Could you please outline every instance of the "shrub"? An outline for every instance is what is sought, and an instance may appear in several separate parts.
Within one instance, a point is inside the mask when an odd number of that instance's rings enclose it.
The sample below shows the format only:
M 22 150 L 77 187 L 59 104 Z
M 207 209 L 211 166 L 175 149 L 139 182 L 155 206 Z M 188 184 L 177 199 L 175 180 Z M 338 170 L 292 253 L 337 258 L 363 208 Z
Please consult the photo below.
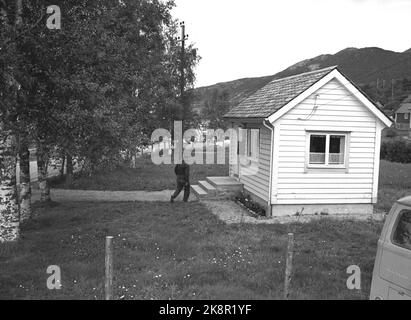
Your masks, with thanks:
M 391 162 L 404 163 L 411 163 L 411 143 L 407 142 L 404 140 L 395 140 L 383 142 L 381 149 L 381 159 L 386 160 Z
M 259 204 L 253 201 L 250 196 L 249 196 L 242 193 L 234 199 L 238 202 L 239 202 L 247 208 L 253 212 L 258 216 L 261 217 L 265 217 L 266 215 L 266 209 Z
M 390 138 L 394 138 L 397 137 L 397 133 L 395 129 L 394 128 L 390 128 L 386 130 L 386 137 Z

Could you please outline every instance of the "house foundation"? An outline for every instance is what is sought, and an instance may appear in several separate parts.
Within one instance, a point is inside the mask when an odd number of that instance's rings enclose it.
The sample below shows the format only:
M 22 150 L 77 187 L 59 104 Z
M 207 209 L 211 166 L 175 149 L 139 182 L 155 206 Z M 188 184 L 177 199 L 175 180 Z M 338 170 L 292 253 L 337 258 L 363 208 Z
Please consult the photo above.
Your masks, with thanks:
M 271 211 L 272 217 L 296 216 L 301 215 L 299 216 L 310 215 L 314 216 L 341 215 L 372 215 L 374 211 L 374 208 L 372 204 L 310 204 L 306 205 L 272 205 Z

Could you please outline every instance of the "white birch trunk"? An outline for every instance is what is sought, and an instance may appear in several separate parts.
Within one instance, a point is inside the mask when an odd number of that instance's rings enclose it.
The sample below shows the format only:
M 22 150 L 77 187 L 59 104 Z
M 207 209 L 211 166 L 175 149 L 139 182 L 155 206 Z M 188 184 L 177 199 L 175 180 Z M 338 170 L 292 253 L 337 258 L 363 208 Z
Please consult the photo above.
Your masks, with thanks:
M 18 240 L 20 233 L 20 222 L 19 209 L 17 197 L 16 178 L 16 141 L 15 137 L 10 130 L 4 130 L 3 125 L 0 123 L 0 242 L 10 242 Z

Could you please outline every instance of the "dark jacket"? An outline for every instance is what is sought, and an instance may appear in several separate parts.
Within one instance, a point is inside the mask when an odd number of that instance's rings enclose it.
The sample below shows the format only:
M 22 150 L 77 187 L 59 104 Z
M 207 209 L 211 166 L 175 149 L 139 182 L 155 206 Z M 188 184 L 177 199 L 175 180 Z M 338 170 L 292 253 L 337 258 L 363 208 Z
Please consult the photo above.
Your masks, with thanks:
M 177 181 L 187 183 L 189 183 L 190 169 L 189 165 L 188 165 L 184 163 L 182 164 L 180 164 L 176 165 L 175 169 L 175 173 L 177 177 Z

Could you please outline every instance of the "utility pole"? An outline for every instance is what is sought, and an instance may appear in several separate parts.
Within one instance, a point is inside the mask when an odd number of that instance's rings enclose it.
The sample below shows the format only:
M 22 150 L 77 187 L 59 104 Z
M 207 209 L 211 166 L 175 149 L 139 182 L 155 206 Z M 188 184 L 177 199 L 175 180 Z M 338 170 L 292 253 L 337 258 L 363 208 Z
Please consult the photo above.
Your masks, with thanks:
M 186 35 L 185 30 L 185 23 L 181 21 L 180 25 L 181 29 L 181 35 L 177 40 L 182 43 L 181 44 L 181 51 L 180 72 L 180 91 L 181 109 L 182 113 L 181 115 L 181 119 L 183 122 L 183 133 L 184 131 L 187 108 L 185 98 L 185 89 L 186 85 L 185 72 L 185 43 L 187 39 L 188 41 L 188 35 Z

